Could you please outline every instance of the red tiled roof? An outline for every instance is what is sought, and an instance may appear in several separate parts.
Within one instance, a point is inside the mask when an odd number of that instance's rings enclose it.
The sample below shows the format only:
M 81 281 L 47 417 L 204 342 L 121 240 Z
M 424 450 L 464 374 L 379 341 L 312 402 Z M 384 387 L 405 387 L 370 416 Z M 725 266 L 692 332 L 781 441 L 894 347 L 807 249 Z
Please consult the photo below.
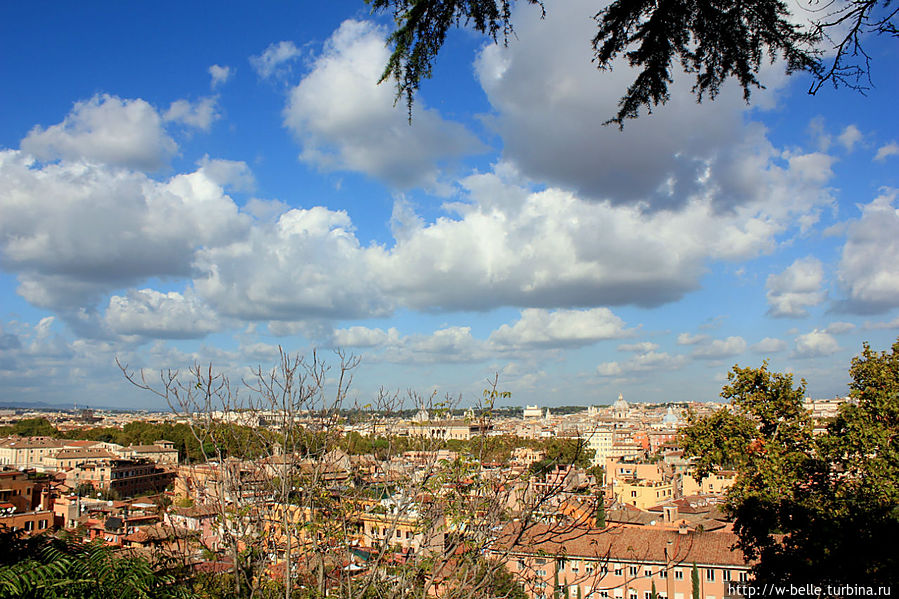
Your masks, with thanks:
M 493 551 L 501 552 L 510 551 L 515 554 L 542 554 L 621 561 L 691 564 L 745 566 L 746 561 L 741 551 L 735 548 L 737 537 L 732 532 L 718 531 L 692 531 L 682 534 L 676 530 L 647 527 L 613 526 L 604 529 L 588 528 L 583 526 L 535 524 L 530 526 L 522 533 L 520 525 L 509 526 L 501 534 Z

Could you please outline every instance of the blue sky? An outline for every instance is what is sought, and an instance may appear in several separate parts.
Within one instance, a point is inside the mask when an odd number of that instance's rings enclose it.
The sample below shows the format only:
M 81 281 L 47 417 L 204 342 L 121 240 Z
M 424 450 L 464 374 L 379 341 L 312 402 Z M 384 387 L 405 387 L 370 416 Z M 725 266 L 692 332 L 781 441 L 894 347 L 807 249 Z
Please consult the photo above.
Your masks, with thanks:
M 342 348 L 361 357 L 351 398 L 365 404 L 380 387 L 476 397 L 495 372 L 515 404 L 607 404 L 621 392 L 631 401 L 715 400 L 730 366 L 769 364 L 807 379 L 811 396 L 844 395 L 848 363 L 866 341 L 883 350 L 899 336 L 899 133 L 892 104 L 899 91 L 893 41 L 871 40 L 874 86 L 865 94 L 829 88 L 810 98 L 806 76 L 786 77 L 781 64 L 765 65 L 750 107 L 731 86 L 713 103 L 696 104 L 688 77 L 676 77 L 669 104 L 619 129 L 603 126 L 632 75 L 624 66 L 598 73 L 589 61 L 595 1 L 549 4 L 544 21 L 531 5 L 515 10 L 516 38 L 503 48 L 467 31 L 454 31 L 416 101 L 411 127 L 389 84 L 375 85 L 388 54 L 384 44 L 388 23 L 357 0 L 325 3 L 4 3 L 0 14 L 0 401 L 158 408 L 162 404 L 125 384 L 114 358 L 149 372 L 211 362 L 238 379 L 256 365 L 274 364 L 279 345 L 293 353 Z

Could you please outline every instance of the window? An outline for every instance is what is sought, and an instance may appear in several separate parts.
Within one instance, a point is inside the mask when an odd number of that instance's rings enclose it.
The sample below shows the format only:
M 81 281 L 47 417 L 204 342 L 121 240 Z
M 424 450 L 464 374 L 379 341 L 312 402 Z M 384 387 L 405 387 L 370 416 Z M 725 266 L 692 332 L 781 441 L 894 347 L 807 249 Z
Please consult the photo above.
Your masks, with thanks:
M 47 528 L 48 522 L 47 520 L 40 520 L 38 526 L 38 528 L 42 530 Z
M 644 594 L 644 599 L 652 599 L 652 593 L 649 591 L 645 591 Z
M 683 580 L 684 576 L 683 571 L 681 568 L 676 568 L 674 572 L 675 577 L 674 575 L 675 580 Z
M 651 577 L 652 575 L 652 570 L 651 568 L 648 568 L 644 569 L 644 576 L 647 577 Z
M 26 521 L 24 525 L 24 530 L 27 531 L 32 531 L 34 527 L 34 522 L 32 521 Z
M 659 577 L 663 579 L 667 578 L 667 574 L 668 574 L 667 570 L 664 568 L 662 568 L 659 572 Z
M 635 490 L 631 491 L 631 496 L 632 498 L 636 498 L 637 496 L 637 492 L 638 491 Z
M 726 569 L 722 570 L 722 580 L 726 582 L 732 581 L 731 580 L 731 571 Z
M 629 566 L 628 571 L 630 576 L 638 576 L 639 570 L 638 566 Z
M 616 565 L 615 569 L 614 570 L 614 575 L 617 576 L 621 576 L 622 574 L 622 569 L 621 567 Z
M 706 575 L 705 577 L 706 581 L 710 582 L 714 582 L 715 580 L 715 570 L 710 568 L 706 569 Z
M 636 591 L 630 591 L 629 594 L 629 599 L 638 599 L 638 596 Z
M 747 582 L 748 578 L 748 572 L 746 571 L 740 571 L 739 574 L 739 581 L 742 582 Z

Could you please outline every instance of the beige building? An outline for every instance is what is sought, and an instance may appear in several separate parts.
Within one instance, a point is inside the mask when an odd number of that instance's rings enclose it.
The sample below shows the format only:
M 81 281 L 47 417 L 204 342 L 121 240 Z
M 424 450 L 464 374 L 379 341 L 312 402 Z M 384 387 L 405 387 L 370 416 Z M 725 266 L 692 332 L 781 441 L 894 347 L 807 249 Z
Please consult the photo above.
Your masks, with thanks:
M 602 530 L 583 527 L 534 525 L 523 532 L 509 527 L 491 551 L 494 556 L 505 560 L 509 571 L 522 583 L 530 599 L 547 599 L 565 594 L 586 599 L 650 599 L 654 589 L 660 599 L 692 599 L 691 575 L 694 564 L 699 573 L 701 599 L 723 599 L 734 594 L 730 585 L 749 581 L 749 567 L 742 553 L 734 548 L 738 539 L 730 532 L 677 530 L 647 527 L 618 526 Z
M 690 474 L 684 474 L 682 478 L 681 493 L 685 496 L 704 494 L 723 494 L 734 484 L 737 474 L 733 471 L 722 471 L 712 473 L 700 481 L 696 479 Z
M 96 463 L 112 459 L 116 459 L 118 456 L 105 449 L 95 448 L 63 448 L 43 458 L 43 464 L 46 470 L 56 471 L 68 469 L 78 466 L 84 463 Z
M 494 426 L 490 423 L 470 422 L 463 420 L 444 420 L 410 424 L 407 428 L 407 435 L 412 436 L 427 437 L 444 440 L 469 440 L 475 436 L 489 432 Z
M 64 443 L 49 437 L 27 437 L 23 438 L 11 437 L 0 441 L 0 466 L 9 466 L 19 469 L 43 469 L 43 459 L 48 456 L 65 447 Z
M 612 457 L 612 453 L 614 442 L 614 434 L 612 430 L 607 428 L 598 428 L 584 435 L 588 449 L 593 450 L 594 454 L 592 461 L 592 466 L 605 466 L 606 460 Z
M 119 452 L 120 457 L 134 459 L 147 459 L 162 464 L 179 464 L 179 452 L 171 441 L 157 440 L 151 445 L 140 445 L 124 447 Z
M 615 480 L 612 486 L 612 493 L 615 500 L 622 503 L 634 506 L 640 509 L 645 510 L 657 504 L 674 498 L 674 486 L 671 482 Z

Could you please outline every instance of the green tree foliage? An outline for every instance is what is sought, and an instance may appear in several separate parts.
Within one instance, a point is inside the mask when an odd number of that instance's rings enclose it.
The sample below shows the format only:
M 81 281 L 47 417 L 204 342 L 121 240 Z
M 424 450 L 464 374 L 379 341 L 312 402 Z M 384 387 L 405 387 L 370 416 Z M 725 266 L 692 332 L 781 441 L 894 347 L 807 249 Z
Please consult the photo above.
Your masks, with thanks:
M 23 539 L 13 532 L 0 530 L 0 597 L 14 597 L 22 599 L 126 599 L 187 598 L 192 596 L 181 569 L 167 563 L 154 566 L 144 559 L 116 553 L 101 542 L 85 544 L 69 538 L 59 538 L 43 535 Z
M 0 427 L 0 436 L 17 435 L 25 437 L 36 436 L 53 436 L 56 432 L 55 427 L 45 417 L 30 418 L 22 419 L 10 426 Z
M 823 434 L 814 436 L 809 413 L 803 409 L 804 381 L 795 387 L 791 375 L 771 373 L 766 368 L 734 368 L 721 396 L 731 401 L 731 410 L 692 420 L 682 437 L 686 455 L 696 457 L 697 474 L 704 477 L 716 467 L 733 467 L 739 472 L 735 485 L 728 492 L 727 505 L 734 518 L 741 549 L 757 562 L 753 572 L 759 582 L 777 582 L 850 584 L 863 579 L 869 584 L 894 584 L 899 581 L 899 552 L 888 550 L 899 531 L 899 340 L 889 352 L 875 352 L 867 345 L 850 366 L 850 398 Z
M 692 599 L 701 599 L 701 592 L 699 575 L 697 566 L 694 561 L 692 568 L 691 575 Z
M 551 438 L 545 441 L 542 448 L 546 451 L 546 458 L 538 462 L 533 463 L 530 467 L 531 474 L 542 475 L 559 467 L 571 465 L 581 468 L 588 468 L 596 451 L 586 448 L 586 442 L 582 439 Z
M 803 71 L 813 75 L 811 94 L 827 83 L 864 89 L 870 58 L 861 47 L 865 36 L 873 34 L 897 36 L 896 7 L 890 0 L 861 0 L 833 5 L 824 10 L 812 2 L 795 6 L 783 0 L 749 0 L 742 2 L 714 0 L 668 0 L 664 2 L 617 0 L 604 7 L 597 5 L 597 31 L 592 41 L 595 62 L 600 70 L 610 69 L 614 60 L 621 55 L 638 74 L 620 100 L 618 112 L 607 121 L 622 126 L 624 120 L 637 117 L 641 108 L 649 110 L 667 101 L 675 70 L 681 68 L 696 76 L 692 90 L 699 100 L 715 97 L 726 80 L 736 80 L 748 102 L 752 89 L 762 87 L 756 76 L 764 61 L 783 57 L 788 72 Z M 512 10 L 515 0 L 366 0 L 374 12 L 389 12 L 397 25 L 387 40 L 393 50 L 381 78 L 395 80 L 398 98 L 404 98 L 410 111 L 421 82 L 431 76 L 433 64 L 452 27 L 471 28 L 498 43 L 506 43 L 513 33 Z M 805 27 L 791 17 L 791 10 L 812 19 Z M 821 47 L 832 46 L 833 52 L 822 61 Z M 525 0 L 543 10 L 543 0 Z
M 598 528 L 605 528 L 606 524 L 606 514 L 604 497 L 601 491 L 597 493 L 596 500 L 596 507 L 594 516 L 595 520 L 595 526 Z

